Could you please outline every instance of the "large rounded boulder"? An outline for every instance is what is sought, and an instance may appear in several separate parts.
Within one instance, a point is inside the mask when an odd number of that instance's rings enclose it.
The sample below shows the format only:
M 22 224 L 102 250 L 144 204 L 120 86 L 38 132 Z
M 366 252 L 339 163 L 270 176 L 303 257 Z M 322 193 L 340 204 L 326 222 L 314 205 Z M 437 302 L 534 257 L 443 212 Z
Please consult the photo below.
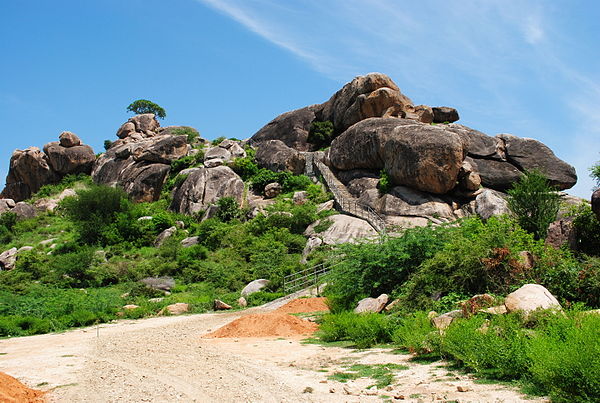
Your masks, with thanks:
M 370 118 L 362 121 L 353 126 L 333 141 L 329 154 L 331 164 L 337 169 L 343 170 L 358 169 L 384 169 L 394 184 L 407 186 L 423 191 L 440 194 L 446 193 L 455 187 L 464 157 L 463 145 L 460 138 L 457 134 L 436 126 L 419 124 L 409 120 L 386 118 Z
M 204 167 L 192 169 L 184 181 L 177 187 L 173 193 L 173 199 L 171 205 L 171 209 L 177 212 L 185 214 L 192 215 L 205 210 L 211 205 L 216 203 L 221 197 L 233 197 L 238 203 L 242 203 L 244 188 L 244 184 L 241 178 L 230 168 L 226 166 L 219 166 L 212 168 L 206 168 Z
M 49 163 L 47 155 L 42 152 L 38 147 L 30 147 L 23 150 L 15 150 L 11 156 L 9 172 L 6 179 L 6 185 L 0 197 L 11 199 L 18 202 L 26 199 L 39 190 L 44 185 L 57 182 L 60 178 L 58 174 L 52 169 Z

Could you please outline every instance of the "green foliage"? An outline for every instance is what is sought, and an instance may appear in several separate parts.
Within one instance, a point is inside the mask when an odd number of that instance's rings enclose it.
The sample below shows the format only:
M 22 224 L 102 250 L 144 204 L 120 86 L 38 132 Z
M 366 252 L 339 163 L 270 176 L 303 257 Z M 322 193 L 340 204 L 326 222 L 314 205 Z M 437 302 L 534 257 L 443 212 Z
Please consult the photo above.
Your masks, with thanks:
M 161 107 L 155 103 L 148 100 L 140 99 L 133 102 L 127 107 L 127 111 L 137 114 L 153 113 L 155 116 L 163 120 L 166 116 L 166 111 Z
M 389 176 L 385 170 L 381 170 L 380 173 L 380 178 L 377 186 L 381 194 L 385 194 L 389 192 L 392 189 L 393 185 L 391 181 Z
M 133 206 L 124 191 L 118 188 L 94 185 L 88 189 L 79 191 L 76 197 L 64 199 L 61 203 L 61 208 L 69 219 L 73 221 L 78 231 L 80 239 L 87 244 L 113 244 L 136 239 L 139 234 L 139 226 L 133 215 Z
M 188 143 L 193 144 L 199 137 L 199 132 L 195 129 L 191 127 L 182 127 L 173 130 L 173 134 L 176 135 L 185 135 Z
M 597 163 L 590 168 L 589 167 L 590 175 L 596 182 L 596 186 L 599 187 L 600 187 L 600 162 L 597 162 Z
M 560 195 L 556 193 L 554 188 L 549 185 L 546 177 L 538 171 L 530 171 L 524 173 L 520 179 L 508 192 L 509 196 L 508 203 L 510 209 L 515 216 L 520 226 L 524 229 L 533 234 L 538 239 L 544 239 L 546 235 L 549 224 L 555 220 L 560 206 Z
M 113 142 L 110 140 L 104 140 L 103 146 L 106 151 L 112 146 Z
M 332 220 L 328 219 L 322 219 L 314 228 L 315 233 L 320 233 L 325 231 L 333 224 Z
M 218 200 L 217 205 L 218 209 L 217 210 L 216 217 L 220 220 L 224 222 L 228 222 L 234 219 L 238 219 L 243 216 L 243 212 L 240 208 L 238 202 L 232 197 L 223 197 Z
M 366 348 L 371 347 L 377 344 L 391 342 L 392 327 L 389 320 L 385 316 L 380 314 L 370 313 L 357 314 L 352 312 L 343 312 L 336 314 L 329 314 L 324 316 L 318 335 L 320 339 L 327 342 L 332 341 L 352 341 L 357 348 Z
M 204 158 L 204 152 L 200 152 L 194 155 L 185 156 L 171 162 L 170 176 L 172 177 L 177 174 L 181 171 L 185 169 L 200 165 Z
M 572 214 L 574 218 L 573 224 L 574 224 L 576 230 L 577 244 L 576 250 L 591 255 L 600 256 L 600 222 L 591 209 L 590 205 L 586 203 L 583 203 L 573 209 Z
M 421 355 L 435 353 L 439 354 L 440 344 L 439 334 L 431 323 L 431 321 L 426 312 L 416 312 L 407 315 L 399 321 L 393 332 L 393 342 L 407 349 L 412 353 L 416 353 Z
M 376 243 L 348 244 L 342 245 L 336 253 L 345 257 L 331 270 L 331 277 L 326 293 L 330 300 L 334 311 L 349 309 L 359 300 L 368 296 L 377 296 L 383 293 L 391 294 L 407 281 L 410 275 L 414 273 L 422 262 L 431 257 L 441 248 L 448 235 L 454 229 L 447 227 L 434 228 L 430 227 L 407 229 L 400 237 L 391 238 L 380 244 Z
M 307 141 L 321 147 L 330 145 L 333 139 L 334 135 L 334 127 L 332 121 L 326 121 L 322 122 L 314 121 L 311 125 L 309 132 Z
M 343 382 L 360 378 L 371 378 L 376 381 L 375 386 L 381 389 L 393 383 L 394 379 L 394 371 L 407 370 L 408 366 L 390 363 L 386 364 L 372 364 L 374 365 L 356 364 L 352 365 L 343 372 L 338 371 L 328 377 L 328 379 Z
M 220 136 L 211 141 L 211 145 L 216 146 L 218 146 L 222 141 L 226 140 L 226 137 L 224 136 Z
M 64 190 L 68 188 L 72 188 L 76 186 L 84 187 L 92 184 L 91 176 L 82 173 L 77 175 L 70 174 L 63 177 L 59 183 L 55 184 L 50 184 L 42 186 L 38 191 L 38 192 L 31 197 L 31 200 L 38 200 L 38 199 L 52 196 L 57 195 Z
M 251 294 L 246 297 L 247 304 L 251 307 L 254 306 L 259 306 L 285 296 L 285 293 L 277 292 L 260 291 Z

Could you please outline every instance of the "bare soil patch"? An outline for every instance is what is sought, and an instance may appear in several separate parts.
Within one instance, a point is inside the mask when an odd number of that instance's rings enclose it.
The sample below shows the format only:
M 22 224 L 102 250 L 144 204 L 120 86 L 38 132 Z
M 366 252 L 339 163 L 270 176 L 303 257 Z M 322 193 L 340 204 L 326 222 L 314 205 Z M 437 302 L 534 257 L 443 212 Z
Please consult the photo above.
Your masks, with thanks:
M 4 373 L 0 372 L 0 402 L 13 403 L 34 403 L 45 402 L 44 397 L 45 393 L 41 391 L 32 389 L 26 386 L 16 379 Z
M 285 313 L 275 312 L 268 313 L 254 314 L 241 317 L 215 331 L 204 336 L 206 338 L 225 338 L 248 337 L 286 337 L 302 335 L 310 335 L 318 330 L 318 325 L 314 323 Z
M 276 310 L 276 312 L 292 314 L 295 313 L 325 312 L 327 312 L 330 310 L 326 302 L 328 298 L 322 297 L 314 297 L 312 298 L 303 298 L 295 299 L 289 302 Z

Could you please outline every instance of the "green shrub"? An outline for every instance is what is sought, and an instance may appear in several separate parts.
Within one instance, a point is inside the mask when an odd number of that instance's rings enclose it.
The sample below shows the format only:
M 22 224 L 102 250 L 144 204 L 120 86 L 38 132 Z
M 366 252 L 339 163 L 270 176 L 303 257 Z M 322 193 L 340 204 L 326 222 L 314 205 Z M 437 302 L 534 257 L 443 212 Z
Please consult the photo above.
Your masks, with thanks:
M 590 168 L 589 167 L 590 175 L 596 182 L 596 186 L 599 187 L 600 187 L 600 162 L 597 162 L 597 163 Z
M 103 146 L 106 151 L 112 146 L 113 142 L 110 140 L 104 140 Z
M 202 163 L 204 157 L 203 153 L 199 153 L 194 155 L 185 156 L 171 162 L 170 176 L 176 175 L 181 171 L 188 168 L 196 166 Z
M 235 198 L 229 196 L 220 198 L 217 202 L 217 207 L 216 218 L 224 222 L 228 222 L 234 219 L 242 218 L 243 212 L 239 207 L 239 205 Z
M 393 342 L 401 347 L 408 349 L 412 353 L 416 353 L 422 355 L 435 353 L 440 354 L 440 345 L 439 332 L 434 328 L 426 312 L 417 312 L 405 316 L 399 320 L 398 324 L 394 330 L 392 338 Z
M 574 218 L 573 224 L 576 230 L 576 240 L 577 244 L 576 249 L 581 252 L 591 255 L 600 256 L 600 222 L 591 209 L 589 204 L 585 203 L 574 208 L 571 214 Z
M 64 199 L 61 203 L 61 209 L 70 220 L 75 224 L 80 238 L 84 243 L 109 245 L 129 240 L 136 240 L 139 235 L 139 224 L 133 215 L 133 206 L 124 191 L 118 188 L 94 185 L 85 190 L 78 191 L 77 196 Z
M 357 348 L 367 348 L 377 344 L 391 342 L 392 327 L 387 317 L 383 315 L 374 313 L 368 313 L 358 314 L 351 312 L 341 312 L 343 313 L 325 315 L 318 334 L 321 340 L 329 342 L 334 341 L 352 341 Z
M 381 170 L 380 173 L 380 178 L 377 186 L 381 194 L 385 194 L 389 192 L 392 189 L 393 185 L 391 181 L 389 176 L 385 170 Z
M 285 296 L 287 294 L 276 292 L 261 291 L 250 294 L 246 298 L 247 303 L 249 307 L 255 306 L 260 306 L 277 299 Z
M 321 147 L 330 145 L 333 139 L 334 135 L 334 127 L 332 121 L 323 121 L 325 122 L 314 121 L 311 125 L 308 137 L 307 141 Z
M 195 129 L 191 127 L 180 127 L 182 128 L 177 128 L 173 130 L 173 134 L 176 135 L 185 135 L 188 143 L 193 144 L 199 137 L 199 132 Z
M 140 99 L 133 102 L 127 107 L 127 111 L 132 112 L 136 114 L 141 114 L 150 113 L 155 114 L 157 118 L 164 119 L 166 116 L 166 111 L 161 107 L 155 103 L 144 99 Z
M 534 235 L 536 239 L 545 239 L 548 227 L 556 218 L 560 205 L 560 197 L 553 187 L 550 186 L 546 177 L 538 171 L 530 171 L 524 173 L 520 179 L 509 191 L 508 205 L 521 227 Z
M 226 137 L 224 136 L 220 136 L 211 141 L 211 145 L 216 146 L 218 146 L 222 141 L 226 140 Z
M 68 188 L 72 188 L 77 184 L 88 186 L 92 184 L 91 176 L 82 173 L 75 175 L 71 174 L 66 176 L 62 178 L 60 182 L 55 184 L 48 184 L 41 187 L 30 199 L 35 200 L 42 198 L 56 195 Z

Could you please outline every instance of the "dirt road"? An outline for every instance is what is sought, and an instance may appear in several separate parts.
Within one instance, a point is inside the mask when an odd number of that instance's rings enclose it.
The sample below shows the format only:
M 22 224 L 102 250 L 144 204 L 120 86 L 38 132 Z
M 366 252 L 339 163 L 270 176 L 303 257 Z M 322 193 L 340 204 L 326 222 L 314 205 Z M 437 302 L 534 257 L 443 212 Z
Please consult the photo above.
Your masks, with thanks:
M 383 398 L 404 397 L 404 401 L 516 402 L 522 401 L 521 394 L 504 386 L 475 384 L 465 375 L 451 373 L 441 362 L 424 365 L 408 361 L 411 356 L 395 354 L 385 350 L 360 351 L 300 343 L 299 339 L 264 338 L 258 339 L 205 339 L 201 336 L 222 326 L 244 314 L 257 312 L 257 308 L 241 312 L 153 318 L 135 321 L 126 321 L 56 334 L 0 340 L 0 370 L 17 378 L 29 386 L 50 391 L 48 397 L 51 402 L 334 402 L 379 401 Z M 346 383 L 328 380 L 328 376 L 337 371 L 342 371 L 353 363 L 376 364 L 395 363 L 408 365 L 410 369 L 399 371 L 391 390 L 367 391 L 373 380 L 359 379 Z M 457 386 L 470 390 L 459 393 Z

